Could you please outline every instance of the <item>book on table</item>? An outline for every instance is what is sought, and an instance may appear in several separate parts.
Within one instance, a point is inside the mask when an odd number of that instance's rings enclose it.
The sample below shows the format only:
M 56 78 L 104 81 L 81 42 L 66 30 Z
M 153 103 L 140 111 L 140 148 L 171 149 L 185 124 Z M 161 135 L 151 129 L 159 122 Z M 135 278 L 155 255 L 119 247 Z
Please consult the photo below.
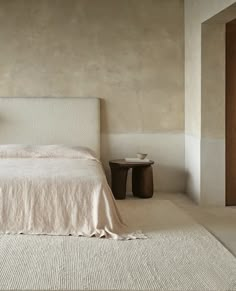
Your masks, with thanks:
M 145 158 L 146 159 L 132 158 L 125 158 L 126 163 L 127 162 L 131 162 L 136 163 L 134 162 L 141 163 L 145 163 L 150 162 L 150 160 Z

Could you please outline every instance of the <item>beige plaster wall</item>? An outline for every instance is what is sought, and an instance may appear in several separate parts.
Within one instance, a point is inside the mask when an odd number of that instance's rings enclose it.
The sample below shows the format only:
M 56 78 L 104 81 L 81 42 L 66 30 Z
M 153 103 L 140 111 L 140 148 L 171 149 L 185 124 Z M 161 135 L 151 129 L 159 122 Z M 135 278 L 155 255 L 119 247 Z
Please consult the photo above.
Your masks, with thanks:
M 98 0 L 94 1 L 82 0 L 10 0 L 0 0 L 0 39 L 1 43 L 0 62 L 0 96 L 93 96 L 102 98 L 102 133 L 151 133 L 171 131 L 184 131 L 184 76 L 183 1 L 179 0 L 164 1 L 160 0 Z
M 226 23 L 236 18 L 236 4 L 225 9 L 202 24 L 201 54 L 201 115 L 201 138 L 208 138 L 225 139 L 225 70 L 225 48 L 226 38 L 225 40 Z
M 0 96 L 62 96 L 101 97 L 101 156 L 108 178 L 110 174 L 109 160 L 114 158 L 133 157 L 137 151 L 147 152 L 149 158 L 154 160 L 154 190 L 183 192 L 185 188 L 184 147 L 184 9 L 183 0 L 41 0 L 0 0 Z
M 219 139 L 225 137 L 225 23 L 210 23 L 204 23 L 202 26 L 202 44 L 201 48 L 202 52 L 201 83 L 201 138 L 215 138 Z
M 185 7 L 185 131 L 187 135 L 193 135 L 199 137 L 201 136 L 201 27 L 202 23 L 232 4 L 236 2 L 235 0 L 185 0 L 184 9 Z

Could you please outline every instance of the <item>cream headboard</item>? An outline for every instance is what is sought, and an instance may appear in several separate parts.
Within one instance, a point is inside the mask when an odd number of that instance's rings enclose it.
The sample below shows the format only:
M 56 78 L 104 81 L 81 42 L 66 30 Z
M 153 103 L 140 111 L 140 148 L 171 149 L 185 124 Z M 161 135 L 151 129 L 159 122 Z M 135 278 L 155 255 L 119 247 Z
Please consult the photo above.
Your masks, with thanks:
M 46 97 L 40 98 L 36 97 L 24 98 L 19 97 L 15 98 L 0 98 L 0 144 L 60 144 L 86 146 L 94 150 L 100 158 L 100 103 L 98 98 L 73 98 L 67 97 L 63 98 L 51 97 Z

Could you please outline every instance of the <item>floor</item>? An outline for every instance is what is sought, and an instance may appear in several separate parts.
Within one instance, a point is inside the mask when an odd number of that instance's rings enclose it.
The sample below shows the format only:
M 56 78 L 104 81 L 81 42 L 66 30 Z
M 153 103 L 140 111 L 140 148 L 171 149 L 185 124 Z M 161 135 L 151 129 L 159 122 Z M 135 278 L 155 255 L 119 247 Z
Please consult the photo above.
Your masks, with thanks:
M 183 194 L 171 193 L 173 194 L 161 193 L 156 193 L 152 199 L 170 200 L 177 206 L 182 209 L 191 216 L 199 223 L 201 224 L 219 240 L 230 252 L 236 256 L 236 207 L 205 207 L 196 205 L 190 198 Z

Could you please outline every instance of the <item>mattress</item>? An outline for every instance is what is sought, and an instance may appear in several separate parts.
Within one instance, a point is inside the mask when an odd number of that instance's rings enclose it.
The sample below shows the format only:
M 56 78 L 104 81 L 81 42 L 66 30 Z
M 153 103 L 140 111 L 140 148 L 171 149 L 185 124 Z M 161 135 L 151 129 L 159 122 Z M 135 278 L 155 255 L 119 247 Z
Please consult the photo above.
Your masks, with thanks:
M 132 233 L 123 221 L 117 207 L 111 191 L 108 184 L 101 164 L 90 150 L 82 148 L 71 148 L 56 145 L 52 146 L 36 146 L 14 145 L 7 145 L 5 146 L 0 146 L 0 233 L 11 234 L 36 234 L 59 235 L 69 235 L 93 237 L 101 237 L 119 239 L 131 239 L 140 237 L 144 237 L 142 234 Z

